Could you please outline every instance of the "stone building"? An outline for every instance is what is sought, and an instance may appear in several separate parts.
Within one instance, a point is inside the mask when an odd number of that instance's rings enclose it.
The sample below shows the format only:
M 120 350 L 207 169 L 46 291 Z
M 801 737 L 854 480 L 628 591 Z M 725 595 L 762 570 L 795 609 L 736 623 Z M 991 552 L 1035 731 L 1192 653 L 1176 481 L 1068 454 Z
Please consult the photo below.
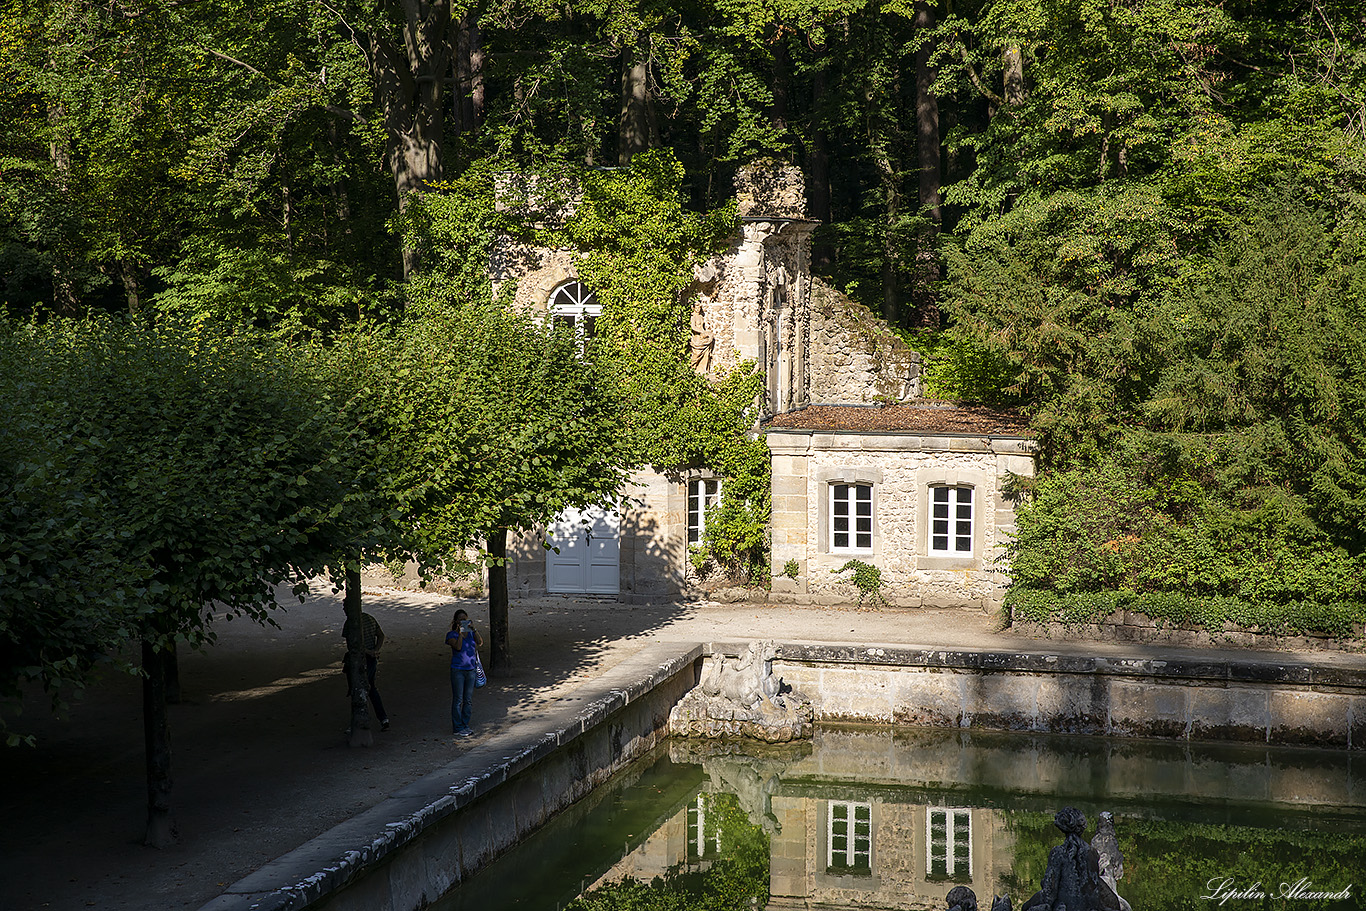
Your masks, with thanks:
M 998 546 L 1013 527 L 1013 512 L 1002 491 L 1007 474 L 1033 475 L 1032 444 L 1022 421 L 1008 414 L 919 401 L 919 358 L 868 310 L 813 277 L 810 267 L 811 235 L 817 223 L 806 217 L 802 175 L 795 167 L 755 165 L 736 175 L 739 227 L 728 250 L 699 266 L 687 297 L 694 302 L 689 355 L 695 370 L 718 379 L 744 360 L 756 363 L 766 378 L 760 425 L 773 455 L 772 598 L 817 603 L 849 602 L 858 594 L 838 570 L 852 559 L 872 564 L 882 573 L 882 597 L 894 605 L 991 607 L 999 603 L 1004 578 L 997 563 Z M 565 513 L 540 535 L 511 542 L 510 586 L 517 595 L 584 594 L 639 601 L 699 594 L 687 554 L 705 532 L 705 512 L 718 501 L 726 481 L 703 472 L 658 473 L 638 472 L 621 509 Z M 515 279 L 514 305 L 590 332 L 601 308 L 592 290 L 579 282 L 572 251 L 530 248 L 507 243 L 496 248 L 491 267 L 495 284 Z

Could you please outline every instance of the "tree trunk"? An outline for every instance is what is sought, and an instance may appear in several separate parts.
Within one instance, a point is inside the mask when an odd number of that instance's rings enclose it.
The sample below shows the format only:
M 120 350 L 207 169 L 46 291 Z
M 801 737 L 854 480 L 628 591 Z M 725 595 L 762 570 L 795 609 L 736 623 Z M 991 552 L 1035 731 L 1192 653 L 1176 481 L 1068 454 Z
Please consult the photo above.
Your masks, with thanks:
M 375 83 L 376 100 L 382 110 L 386 141 L 386 160 L 393 175 L 400 213 L 405 210 L 410 193 L 423 191 L 431 183 L 443 178 L 442 138 L 444 129 L 444 86 L 454 45 L 449 0 L 433 0 L 427 3 L 404 3 L 405 17 L 401 50 L 385 35 L 371 34 L 366 47 Z M 403 253 L 405 278 L 418 267 L 416 251 L 406 246 Z
M 919 195 L 920 211 L 929 217 L 937 230 L 942 224 L 941 147 L 937 98 L 931 90 L 938 72 L 931 62 L 935 46 L 927 40 L 919 46 L 915 56 L 916 78 L 916 97 L 917 145 L 919 169 Z M 918 31 L 927 32 L 935 27 L 935 9 L 925 0 L 916 3 L 913 24 Z
M 1023 57 L 1020 44 L 1007 44 L 1002 53 L 1004 73 L 1003 78 L 1003 97 L 1006 105 L 1017 105 L 1023 103 L 1026 97 L 1024 78 L 1024 68 Z
M 65 316 L 79 316 L 80 309 L 72 274 L 74 270 L 67 251 L 71 244 L 57 244 L 54 253 L 52 271 L 52 307 L 57 314 Z M 48 108 L 48 119 L 54 138 L 49 145 L 49 155 L 54 168 L 58 185 L 65 197 L 69 189 L 72 166 L 71 161 L 71 145 L 62 135 L 61 122 L 65 116 L 65 106 L 59 103 Z
M 917 237 L 915 271 L 914 312 L 910 322 L 917 327 L 938 327 L 940 318 L 935 290 L 941 273 L 937 249 L 937 238 L 943 224 L 943 215 L 940 119 L 937 98 L 932 89 L 938 72 L 931 62 L 936 48 L 932 42 L 926 41 L 919 45 L 915 56 L 917 143 L 919 182 L 918 192 L 919 212 L 929 220 L 929 230 Z M 935 27 L 935 11 L 929 0 L 919 0 L 916 5 L 913 23 L 918 32 L 927 33 Z
M 478 130 L 482 120 L 484 99 L 483 70 L 484 53 L 481 44 L 480 30 L 475 15 L 467 11 L 459 21 L 455 60 L 455 82 L 457 90 L 453 108 L 457 120 L 456 133 L 471 134 Z
M 509 600 L 507 578 L 507 529 L 498 529 L 487 533 L 487 547 L 490 558 L 488 573 L 490 642 L 489 649 L 489 671 L 508 669 L 511 665 L 511 656 L 509 630 Z
M 368 698 L 368 688 L 364 655 L 362 614 L 363 598 L 360 573 L 358 569 L 349 566 L 345 569 L 344 598 L 343 604 L 349 633 L 346 639 L 347 648 L 344 664 L 350 699 L 350 723 L 348 731 L 348 745 L 352 747 L 368 747 L 373 745 L 373 739 Z
M 788 93 L 791 76 L 791 63 L 786 46 L 781 43 L 773 45 L 772 88 L 772 106 L 769 120 L 778 133 L 786 132 L 788 116 Z
M 618 165 L 626 167 L 635 154 L 645 151 L 649 146 L 650 130 L 647 94 L 648 70 L 647 52 L 641 46 L 644 42 L 638 39 L 636 46 L 624 48 L 617 150 Z
M 124 257 L 119 260 L 120 276 L 125 291 L 125 295 L 130 314 L 136 316 L 141 313 L 140 296 L 140 284 L 138 279 L 136 266 L 129 257 Z
M 182 702 L 178 657 L 178 646 L 173 642 L 164 653 L 164 668 L 166 699 L 168 705 L 178 705 Z
M 143 708 L 147 793 L 147 821 L 144 844 L 162 849 L 178 842 L 178 834 L 171 807 L 171 742 L 166 693 L 166 652 L 157 649 L 152 641 L 144 639 L 142 643 L 143 687 Z
M 821 114 L 826 88 L 826 68 L 820 65 L 812 74 L 812 96 L 813 124 L 810 136 L 810 145 L 806 163 L 811 217 L 827 226 L 832 221 L 831 204 L 829 138 L 824 128 Z M 828 273 L 834 258 L 834 250 L 827 237 L 822 234 L 812 247 L 812 269 L 819 273 Z
M 898 269 L 900 257 L 897 241 L 898 226 L 901 216 L 901 204 L 900 177 L 889 150 L 892 141 L 884 134 L 871 136 L 870 151 L 882 185 L 884 214 L 882 251 L 880 275 L 883 295 L 882 318 L 894 326 L 900 321 L 900 293 Z

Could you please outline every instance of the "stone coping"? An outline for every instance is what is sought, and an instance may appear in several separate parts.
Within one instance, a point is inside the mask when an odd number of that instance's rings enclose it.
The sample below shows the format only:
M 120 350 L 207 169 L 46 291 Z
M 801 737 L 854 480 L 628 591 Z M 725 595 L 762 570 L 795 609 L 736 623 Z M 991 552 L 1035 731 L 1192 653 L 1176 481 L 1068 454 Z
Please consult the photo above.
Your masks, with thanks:
M 817 644 L 778 642 L 779 661 L 921 668 L 938 668 L 997 673 L 1100 675 L 1225 683 L 1284 684 L 1300 687 L 1321 687 L 1366 690 L 1366 660 L 1307 660 L 1300 655 L 1264 653 L 1246 656 L 1189 654 L 1158 657 L 1124 657 L 1071 654 L 1041 650 L 953 650 L 901 644 Z M 706 654 L 742 655 L 749 641 L 718 641 L 706 645 Z
M 354 881 L 360 874 L 403 848 L 433 825 L 474 802 L 560 748 L 576 740 L 696 661 L 704 652 L 699 643 L 662 643 L 648 646 L 625 661 L 558 700 L 558 705 L 543 717 L 525 720 L 471 747 L 452 762 L 391 794 L 387 799 L 232 884 L 223 894 L 201 907 L 200 911 L 288 911 L 305 908 Z

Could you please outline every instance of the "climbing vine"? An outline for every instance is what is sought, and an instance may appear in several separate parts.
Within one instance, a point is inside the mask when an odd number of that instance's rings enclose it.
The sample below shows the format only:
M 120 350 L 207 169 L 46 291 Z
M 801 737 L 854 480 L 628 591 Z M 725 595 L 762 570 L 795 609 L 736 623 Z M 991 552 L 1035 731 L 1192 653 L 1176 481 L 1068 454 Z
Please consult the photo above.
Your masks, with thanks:
M 872 605 L 886 604 L 882 591 L 883 581 L 880 569 L 875 565 L 855 559 L 848 561 L 839 568 L 830 570 L 834 575 L 852 571 L 850 581 L 858 592 L 858 602 L 860 606 L 866 598 Z
M 486 271 L 499 234 L 531 247 L 574 250 L 579 279 L 594 291 L 603 308 L 588 352 L 614 381 L 623 412 L 624 447 L 631 464 L 670 473 L 703 468 L 724 479 L 719 505 L 708 513 L 699 563 L 745 581 L 768 580 L 768 526 L 771 502 L 767 444 L 752 433 L 763 379 L 752 363 L 743 363 L 721 378 L 705 378 L 692 370 L 686 356 L 693 299 L 685 292 L 693 282 L 693 268 L 702 258 L 722 248 L 736 223 L 733 205 L 700 214 L 683 206 L 683 168 L 669 151 L 637 154 L 628 168 L 607 170 L 511 170 L 490 162 L 481 163 L 444 189 L 408 207 L 401 226 L 406 240 L 423 258 L 423 270 L 409 280 L 410 307 L 491 300 Z

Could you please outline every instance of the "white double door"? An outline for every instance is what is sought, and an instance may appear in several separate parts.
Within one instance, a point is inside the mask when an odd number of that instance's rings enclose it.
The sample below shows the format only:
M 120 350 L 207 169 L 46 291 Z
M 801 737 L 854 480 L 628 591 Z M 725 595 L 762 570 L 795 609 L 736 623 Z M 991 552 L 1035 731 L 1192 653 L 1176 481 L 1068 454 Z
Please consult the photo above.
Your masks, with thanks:
M 547 591 L 554 593 L 618 594 L 620 574 L 620 513 L 615 509 L 594 507 L 584 510 L 566 510 L 551 523 L 547 535 L 551 549 L 547 551 Z

